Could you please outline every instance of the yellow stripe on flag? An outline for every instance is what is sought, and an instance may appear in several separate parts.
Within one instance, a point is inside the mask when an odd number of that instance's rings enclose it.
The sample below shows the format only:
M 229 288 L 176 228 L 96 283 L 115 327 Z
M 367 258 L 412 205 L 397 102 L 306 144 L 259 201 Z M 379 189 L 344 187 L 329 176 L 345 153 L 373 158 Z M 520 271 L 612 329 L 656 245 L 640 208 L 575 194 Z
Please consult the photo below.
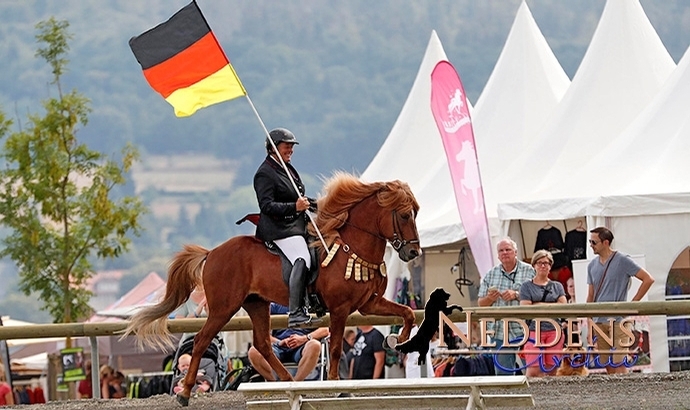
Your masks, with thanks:
M 165 99 L 174 107 L 176 117 L 184 117 L 192 115 L 199 109 L 218 103 L 246 95 L 244 88 L 240 82 L 231 66 L 227 65 L 213 74 L 194 84 L 188 87 L 176 90 Z

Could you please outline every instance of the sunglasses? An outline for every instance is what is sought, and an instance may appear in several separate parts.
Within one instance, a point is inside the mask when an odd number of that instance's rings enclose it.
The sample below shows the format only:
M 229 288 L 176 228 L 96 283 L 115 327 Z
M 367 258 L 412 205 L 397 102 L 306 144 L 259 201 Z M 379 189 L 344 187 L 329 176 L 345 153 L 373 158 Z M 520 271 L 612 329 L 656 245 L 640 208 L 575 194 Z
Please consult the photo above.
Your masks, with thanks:
M 599 244 L 597 243 L 601 243 L 602 242 L 598 242 L 593 240 L 589 240 L 590 245 L 594 245 L 592 246 Z

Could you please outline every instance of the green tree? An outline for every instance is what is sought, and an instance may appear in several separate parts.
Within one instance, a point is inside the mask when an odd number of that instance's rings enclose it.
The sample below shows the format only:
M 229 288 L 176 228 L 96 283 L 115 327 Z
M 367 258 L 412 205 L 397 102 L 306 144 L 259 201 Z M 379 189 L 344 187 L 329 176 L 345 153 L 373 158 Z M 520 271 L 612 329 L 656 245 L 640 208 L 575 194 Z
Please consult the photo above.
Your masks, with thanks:
M 90 149 L 77 139 L 77 131 L 86 125 L 90 108 L 88 99 L 75 90 L 65 94 L 60 81 L 67 68 L 70 35 L 67 21 L 56 21 L 53 17 L 36 25 L 38 47 L 36 55 L 44 59 L 52 68 L 52 81 L 58 96 L 41 101 L 45 111 L 43 116 L 28 114 L 27 129 L 9 134 L 7 121 L 0 115 L 0 138 L 6 139 L 1 155 L 6 167 L 0 171 L 0 223 L 11 231 L 2 241 L 0 256 L 11 258 L 17 265 L 19 273 L 19 289 L 27 295 L 35 292 L 55 322 L 69 323 L 87 317 L 91 310 L 87 303 L 92 293 L 85 289 L 85 283 L 93 274 L 90 258 L 108 259 L 117 257 L 126 251 L 131 241 L 127 234 L 140 234 L 139 216 L 147 210 L 138 198 L 125 196 L 114 199 L 113 189 L 126 183 L 125 175 L 138 158 L 138 150 L 129 144 L 122 149 L 119 160 Z

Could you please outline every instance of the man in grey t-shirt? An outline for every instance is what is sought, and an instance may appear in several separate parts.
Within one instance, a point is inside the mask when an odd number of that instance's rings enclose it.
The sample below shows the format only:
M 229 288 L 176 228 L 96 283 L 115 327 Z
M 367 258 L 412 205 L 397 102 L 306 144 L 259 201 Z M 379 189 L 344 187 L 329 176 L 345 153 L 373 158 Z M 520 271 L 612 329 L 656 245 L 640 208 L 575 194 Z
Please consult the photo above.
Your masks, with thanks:
M 630 280 L 633 276 L 642 282 L 632 300 L 637 301 L 641 300 L 655 281 L 649 273 L 632 260 L 630 256 L 621 254 L 610 247 L 614 237 L 611 231 L 604 227 L 598 227 L 590 231 L 590 246 L 597 257 L 588 264 L 587 275 L 588 290 L 587 303 L 596 302 L 618 302 L 626 300 Z M 623 349 L 622 344 L 630 339 L 620 330 L 619 322 L 623 319 L 617 316 L 614 331 L 614 338 L 615 350 Z M 608 374 L 619 373 L 627 373 L 628 369 L 624 366 L 613 367 L 607 364 L 606 369 Z M 607 323 L 609 318 L 603 317 L 593 318 L 599 328 L 608 331 Z M 610 350 L 611 346 L 600 337 L 597 343 L 597 350 Z M 610 363 L 610 355 L 599 355 L 600 364 Z M 614 355 L 612 363 L 617 365 L 621 363 L 625 355 Z

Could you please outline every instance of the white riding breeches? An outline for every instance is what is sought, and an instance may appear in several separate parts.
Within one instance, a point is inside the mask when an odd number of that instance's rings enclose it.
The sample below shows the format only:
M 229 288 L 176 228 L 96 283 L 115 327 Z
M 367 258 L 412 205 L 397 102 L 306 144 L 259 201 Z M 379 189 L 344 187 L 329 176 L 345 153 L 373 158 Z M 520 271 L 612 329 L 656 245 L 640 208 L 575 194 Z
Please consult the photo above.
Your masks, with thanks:
M 299 235 L 289 237 L 275 240 L 273 241 L 281 250 L 293 265 L 298 258 L 302 258 L 305 260 L 307 269 L 309 270 L 311 261 L 307 244 L 305 238 Z

